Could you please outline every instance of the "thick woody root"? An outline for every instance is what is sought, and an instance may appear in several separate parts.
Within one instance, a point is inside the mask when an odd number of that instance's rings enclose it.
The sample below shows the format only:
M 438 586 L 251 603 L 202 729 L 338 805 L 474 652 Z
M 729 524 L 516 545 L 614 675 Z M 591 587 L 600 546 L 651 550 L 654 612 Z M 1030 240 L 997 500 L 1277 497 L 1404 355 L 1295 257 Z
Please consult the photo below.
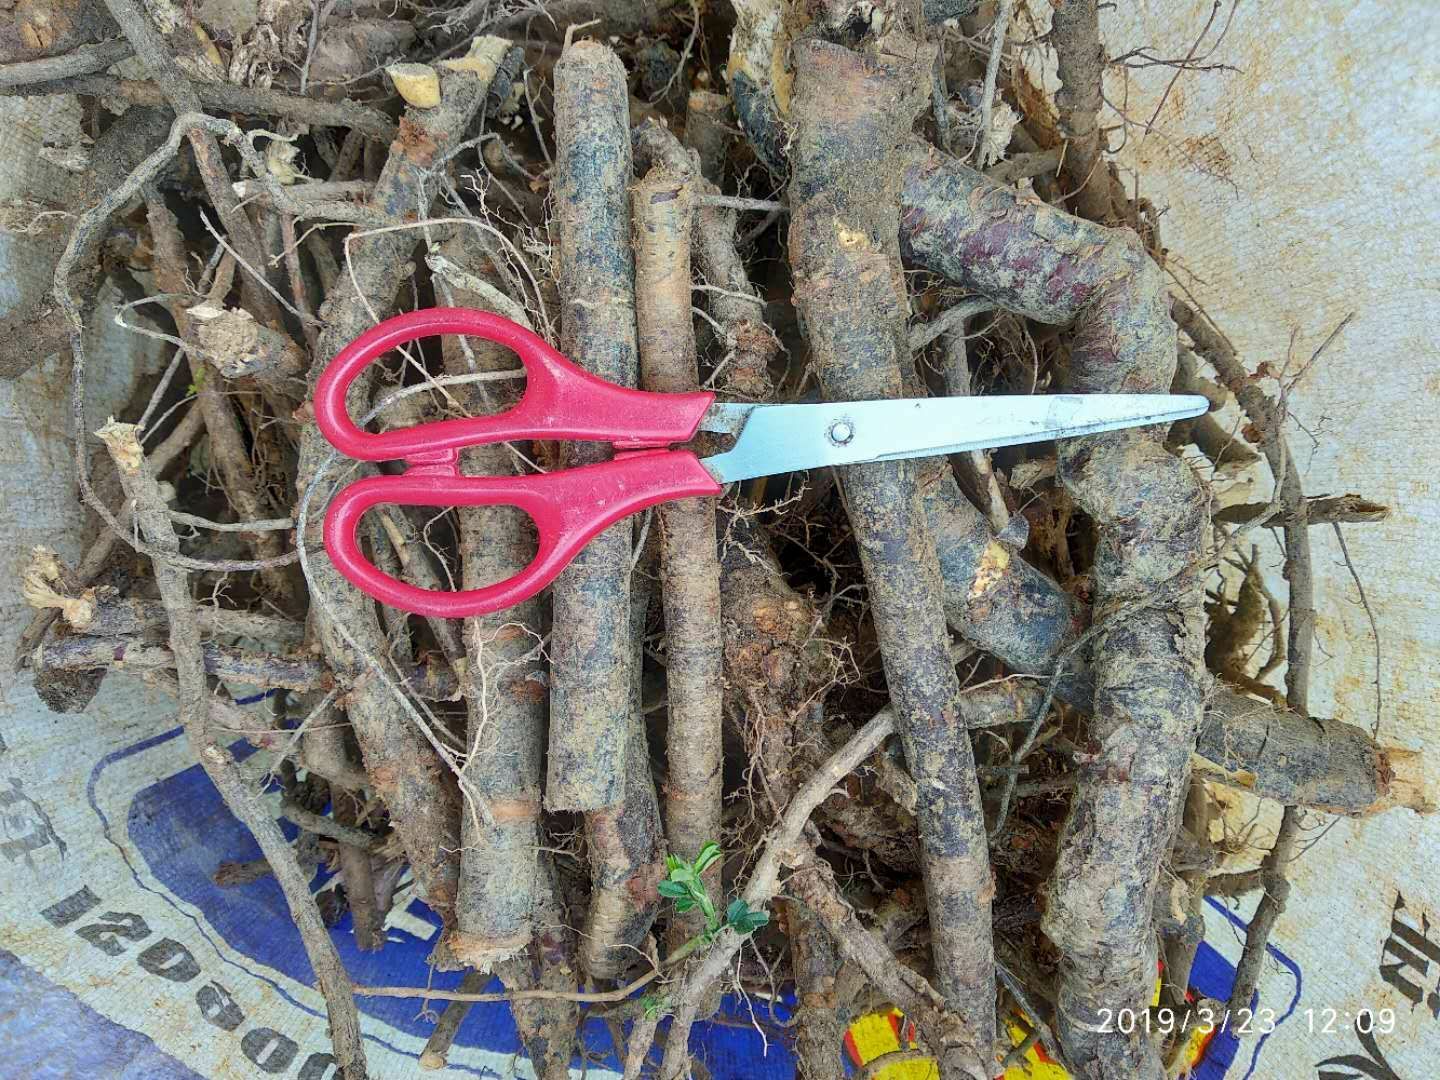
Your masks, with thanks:
M 663 790 L 663 813 L 669 850 L 680 857 L 693 860 L 705 844 L 719 839 L 722 807 L 722 716 L 720 567 L 718 561 L 714 499 L 691 499 L 660 506 L 655 513 L 660 539 L 661 594 L 665 618 L 666 661 L 668 777 Z M 690 263 L 693 186 L 691 173 L 654 169 L 636 184 L 633 194 L 638 321 L 642 383 L 647 390 L 670 393 L 693 391 L 698 385 L 691 307 Z M 699 911 L 677 918 L 671 933 L 676 948 L 705 927 Z M 720 863 L 707 870 L 706 885 L 720 896 Z
M 962 494 L 952 472 L 940 462 L 923 469 L 922 488 L 927 519 L 934 534 L 944 588 L 944 609 L 950 625 L 970 643 L 996 656 L 1017 672 L 1049 676 L 1059 655 L 1081 631 L 1087 613 L 1051 579 L 1025 561 L 1022 556 L 997 540 L 989 522 Z M 1090 686 L 1079 659 L 1066 666 L 1057 692 L 1064 698 L 1089 695 Z
M 561 350 L 591 372 L 621 385 L 636 386 L 638 369 L 628 187 L 632 175 L 625 68 L 611 49 L 587 40 L 568 47 L 554 68 L 557 154 L 553 192 L 561 306 Z M 553 589 L 552 700 L 545 806 L 551 810 L 595 810 L 618 805 L 624 797 L 626 749 L 633 649 L 628 633 L 632 523 L 619 522 L 591 541 L 558 578 Z M 602 444 L 571 443 L 565 448 L 565 464 L 572 467 L 606 459 L 612 452 Z
M 646 938 L 661 909 L 659 883 L 665 875 L 665 840 L 660 821 L 660 806 L 651 769 L 642 698 L 644 691 L 638 654 L 631 670 L 631 728 L 625 751 L 625 802 L 585 818 L 585 836 L 590 858 L 590 906 L 580 947 L 580 964 L 595 978 L 615 978 L 632 966 L 643 952 L 652 952 Z M 637 643 L 643 639 L 657 576 L 658 549 L 653 530 L 641 552 L 641 572 L 631 593 L 631 635 Z
M 289 118 L 304 124 L 352 129 L 372 139 L 387 142 L 395 136 L 395 123 L 382 111 L 349 101 L 329 101 L 268 88 L 247 87 L 225 82 L 195 82 L 190 85 L 203 107 L 214 111 L 253 116 L 273 116 Z M 164 92 L 153 82 L 76 71 L 74 75 L 49 75 L 36 68 L 22 73 L 13 67 L 0 74 L 0 95 L 85 95 L 112 99 L 148 108 L 161 108 L 167 104 Z M 35 81 L 15 81 L 23 76 L 41 76 Z M 104 58 L 100 50 L 86 55 Z
M 82 0 L 50 0 L 46 2 L 21 5 L 17 10 L 11 5 L 12 13 L 0 28 L 0 63 L 10 64 L 60 56 L 78 48 L 114 38 L 120 32 L 114 20 L 106 12 L 103 5 Z
M 592 978 L 616 978 L 647 952 L 646 937 L 661 905 L 657 885 L 665 874 L 664 843 L 642 708 L 642 683 L 639 656 L 632 663 L 624 797 L 620 804 L 585 815 L 585 836 L 591 868 L 591 892 L 580 950 L 581 968 Z M 654 577 L 654 546 L 643 549 L 646 569 L 631 596 L 630 630 L 633 641 L 643 637 Z
M 1207 777 L 1287 805 L 1358 817 L 1401 807 L 1420 813 L 1433 813 L 1437 807 L 1425 782 L 1422 754 L 1401 747 L 1378 744 L 1364 729 L 1335 720 L 1312 717 L 1240 694 L 1218 685 L 1209 694 L 1197 746 L 1198 754 L 1220 771 Z
M 467 731 L 466 778 L 490 815 L 462 814 L 459 894 L 451 948 L 458 962 L 498 975 L 508 990 L 570 989 L 576 982 L 575 939 L 556 897 L 553 870 L 541 849 L 540 794 L 547 696 L 540 650 L 544 627 L 541 601 L 527 600 L 503 612 L 465 619 Z M 511 508 L 473 507 L 458 510 L 462 588 L 475 588 L 512 576 L 528 564 L 536 545 L 530 520 Z M 513 1002 L 512 1010 L 528 1056 L 541 1080 L 567 1076 L 576 1030 L 576 1005 L 556 998 Z M 461 466 L 466 475 L 504 475 L 517 469 L 520 460 L 505 445 L 485 445 L 462 451 Z M 442 254 L 487 281 L 496 275 L 474 233 L 466 230 L 442 245 Z M 503 383 L 458 396 L 471 413 L 495 412 L 514 404 L 520 386 Z M 514 368 L 514 357 L 505 349 L 474 339 L 471 350 L 477 372 Z M 441 349 L 447 374 L 469 373 L 471 361 L 457 339 L 445 339 Z M 457 288 L 450 299 L 459 306 L 487 308 L 483 297 Z M 470 1003 L 454 1002 L 447 1011 L 467 1012 Z
M 91 637 L 75 635 L 56 639 L 39 646 L 29 658 L 36 671 L 86 670 L 110 666 L 120 667 L 137 673 L 174 667 L 176 662 L 173 651 L 144 637 Z M 249 686 L 305 691 L 330 688 L 334 680 L 321 664 L 311 660 L 248 652 L 207 640 L 198 643 L 207 672 L 221 679 Z
M 834 677 L 834 659 L 818 634 L 823 623 L 812 601 L 788 586 L 761 531 L 747 517 L 728 521 L 722 584 L 725 618 L 726 686 L 730 712 L 743 720 L 752 762 L 760 776 L 751 783 L 778 814 L 790 801 L 798 782 L 797 762 L 813 760 L 819 765 L 832 748 L 813 731 L 797 739 L 797 729 L 812 714 L 809 707 Z M 837 985 L 841 962 L 832 939 L 805 904 L 788 897 L 775 900 L 789 941 L 798 1002 L 795 1024 L 798 1073 L 807 1080 L 839 1080 L 844 1068 L 837 1051 L 854 1010 L 853 995 L 843 994 Z M 836 815 L 856 805 L 853 798 L 836 796 L 816 809 L 831 829 L 845 835 L 843 825 L 837 828 Z M 918 870 L 918 857 L 911 856 L 909 864 Z
M 508 13 L 489 18 L 490 5 L 482 0 L 478 3 L 472 0 L 462 6 L 460 15 L 452 18 L 462 26 L 472 24 L 478 19 L 507 31 L 523 30 L 527 36 L 537 39 L 563 38 L 572 27 L 599 36 L 603 34 L 627 35 L 657 27 L 676 6 L 673 0 L 549 0 L 542 6 L 516 6 Z
M 1106 622 L 1093 648 L 1094 717 L 1091 732 L 1100 754 L 1083 771 L 1062 838 L 1045 928 L 1066 956 L 1060 1006 L 1061 1038 L 1072 1061 L 1086 1075 L 1159 1075 L 1160 1064 L 1147 1040 L 1093 1031 L 1098 1010 L 1140 1007 L 1153 977 L 1153 941 L 1149 915 L 1161 858 L 1168 849 L 1201 716 L 1203 693 L 1203 614 L 1198 573 L 1206 539 L 1207 505 L 1195 477 L 1148 432 L 1129 432 L 1066 443 L 1061 447 L 1061 472 L 1069 491 L 1100 527 L 1094 620 Z M 912 258 L 1030 317 L 1057 324 L 1074 321 L 1071 370 L 1074 387 L 1087 392 L 1168 391 L 1176 358 L 1175 330 L 1166 310 L 1162 275 L 1132 234 L 1118 233 L 1018 199 L 931 151 L 918 156 L 906 175 L 902 240 Z M 1103 904 L 1106 895 L 1126 898 L 1124 903 Z M 1098 838 L 1125 836 L 1123 845 Z
M 1112 212 L 1111 181 L 1108 167 L 1102 157 L 1102 136 L 1097 121 L 1102 91 L 1101 79 L 1107 61 L 1099 35 L 1097 0 L 1062 0 L 1054 8 L 1051 39 L 1058 56 L 1058 74 L 1062 85 L 1056 96 L 1060 127 L 1067 140 L 1065 151 L 1065 172 L 1077 212 L 1087 219 L 1104 222 Z
M 841 965 L 835 943 L 813 913 L 803 903 L 791 901 L 782 906 L 796 988 L 797 1005 L 795 1019 L 797 1071 L 802 1080 L 841 1080 L 845 1072 L 837 1048 L 841 1047 L 851 1019 L 847 1003 L 839 1002 L 836 984 Z
M 723 385 L 743 397 L 765 399 L 772 392 L 770 368 L 781 348 L 774 333 L 762 318 L 764 305 L 736 248 L 736 210 L 702 203 L 695 209 L 692 242 L 694 260 L 709 290 L 704 295 L 710 315 L 723 332 L 727 353 L 718 363 L 725 363 Z M 668 129 L 649 118 L 634 130 L 633 144 L 638 168 L 662 167 L 692 173 L 697 164 L 704 170 L 707 160 L 703 149 L 686 150 Z M 696 193 L 701 197 L 720 193 L 707 171 L 691 179 Z M 685 134 L 689 140 L 695 123 L 693 119 Z M 715 96 L 692 94 L 692 111 L 695 98 Z
M 1205 883 L 1214 866 L 1214 850 L 1210 840 L 1211 799 L 1203 779 L 1197 775 L 1192 775 L 1185 801 L 1180 830 L 1176 837 L 1176 851 L 1183 846 L 1197 855 L 1190 867 L 1176 873 L 1175 892 L 1181 897 L 1179 914 L 1184 915 L 1177 928 L 1163 933 L 1161 1004 L 1178 1010 L 1184 1010 L 1195 959 L 1204 936 Z
M 643 722 L 638 707 L 626 712 L 631 727 L 627 741 L 624 799 L 618 804 L 585 815 L 585 834 L 591 863 L 592 891 L 580 947 L 580 966 L 592 978 L 616 978 L 643 957 L 640 949 L 660 907 L 657 886 L 664 875 L 659 808 L 650 766 Z
M 1172 425 L 1166 446 L 1173 448 L 1193 444 L 1209 461 L 1217 477 L 1240 472 L 1258 461 L 1258 456 L 1238 433 L 1223 426 L 1213 414 L 1232 397 L 1222 386 L 1198 374 L 1195 354 L 1182 346 L 1178 351 L 1176 374 L 1172 384 L 1172 393 L 1200 393 L 1209 399 L 1211 411 L 1199 417 Z
M 337 857 L 352 918 L 353 932 L 357 947 L 362 951 L 378 951 L 384 944 L 384 918 L 387 913 L 378 910 L 373 869 L 370 851 L 366 847 L 341 841 L 337 846 Z M 332 796 L 332 812 L 336 823 L 352 827 L 357 823 L 360 805 L 354 797 L 344 792 L 335 792 Z
M 540 1080 L 567 1080 L 578 1028 L 578 1008 L 564 995 L 574 989 L 580 977 L 576 960 L 576 937 L 556 896 L 555 875 L 547 854 L 538 853 L 538 872 L 530 887 L 531 901 L 525 916 L 534 924 L 527 947 L 504 959 L 489 959 L 488 964 L 509 992 L 549 991 L 555 995 L 511 1001 L 512 1013 L 527 1056 Z M 447 1051 L 474 1002 L 451 1001 L 427 1043 L 421 1063 L 426 1068 L 443 1068 Z M 490 980 L 490 972 L 471 971 L 459 989 L 463 992 L 479 993 Z M 469 891 L 462 882 L 461 915 L 464 919 Z M 457 934 L 457 945 L 473 944 Z
M 722 535 L 721 584 L 726 716 L 745 733 L 748 755 L 760 773 L 750 783 L 758 787 L 769 812 L 760 814 L 762 825 L 784 810 L 795 781 L 791 774 L 798 736 L 806 736 L 805 719 L 836 676 L 837 658 L 823 636 L 823 619 L 812 599 L 789 586 L 763 532 L 751 517 L 734 516 L 722 509 L 719 522 Z
M 794 767 L 803 750 L 819 751 L 818 731 L 796 738 L 834 676 L 834 660 L 818 634 L 823 622 L 812 601 L 789 587 L 761 530 L 747 517 L 732 518 L 722 511 L 726 536 L 721 582 L 727 711 L 743 731 L 752 768 L 750 784 L 758 800 L 767 803 L 772 813 L 757 815 L 766 824 L 790 803 L 798 782 Z M 848 1026 L 834 989 L 839 963 L 832 940 L 803 905 L 788 897 L 775 901 L 789 940 L 799 1003 L 795 1025 L 799 1075 L 810 1080 L 839 1080 L 843 1070 L 837 1050 Z
M 729 98 L 724 95 L 696 89 L 688 95 L 684 136 L 685 146 L 694 153 L 698 161 L 700 173 L 707 181 L 717 185 L 721 183 L 726 162 L 733 140 L 734 123 Z
M 343 714 L 332 707 L 326 707 L 315 714 L 302 737 L 300 759 L 306 769 L 328 782 L 333 789 L 357 793 L 369 784 L 369 778 L 361 764 L 351 729 L 344 721 Z M 307 715 L 323 701 L 317 694 L 308 699 Z
M 1082 767 L 1052 880 L 1044 928 L 1064 954 L 1057 1024 L 1070 1061 L 1084 1076 L 1163 1076 L 1162 1067 L 1148 1038 L 1094 1030 L 1103 1009 L 1141 1008 L 1150 996 L 1156 962 L 1150 914 L 1161 863 L 1171 844 L 1203 708 L 1203 593 L 1198 571 L 1208 524 L 1204 497 L 1188 467 L 1143 433 L 1101 437 L 1061 453 L 1067 487 L 1102 527 L 1096 566 L 1097 618 L 1108 620 L 1096 639 L 1092 671 L 1097 689 L 1089 736 L 1100 752 Z M 1168 387 L 1169 371 L 1156 380 L 1152 387 Z
M 451 946 L 458 961 L 483 971 L 523 950 L 531 940 L 538 862 L 541 770 L 546 714 L 546 695 L 539 647 L 543 632 L 541 602 L 532 598 L 502 612 L 465 619 L 467 744 L 464 774 L 487 813 L 463 812 L 457 926 Z M 510 507 L 469 507 L 458 510 L 462 589 L 474 589 L 508 578 L 528 566 L 536 544 L 531 521 Z M 515 472 L 519 461 L 504 444 L 470 447 L 460 455 L 465 475 L 504 475 Z M 462 396 L 470 413 L 495 412 L 513 405 L 521 388 L 503 383 Z M 515 360 L 508 351 L 477 339 L 472 350 L 476 371 L 512 369 Z M 473 266 L 484 256 L 468 231 L 443 245 L 443 254 L 462 265 Z M 457 338 L 446 338 L 441 349 L 447 374 L 467 374 L 471 365 Z M 457 290 L 452 299 L 459 306 L 485 308 L 483 296 Z
M 371 600 L 344 580 L 327 559 L 314 560 L 310 582 L 317 634 L 330 668 L 347 691 L 345 705 L 375 789 L 385 804 L 428 903 L 449 927 L 453 925 L 460 843 L 460 796 L 453 776 L 435 748 L 397 706 L 388 688 L 376 678 L 368 665 L 386 655 L 387 645 Z M 427 173 L 440 153 L 459 140 L 484 103 L 490 84 L 468 71 L 455 71 L 442 78 L 442 102 L 436 109 L 408 109 L 371 199 L 378 209 L 400 216 L 428 204 Z M 371 324 L 372 316 L 389 314 L 419 236 L 418 232 L 396 232 L 362 238 L 351 245 L 352 274 L 343 277 L 320 311 L 325 324 L 310 374 L 314 380 L 338 351 Z M 317 426 L 306 425 L 301 441 L 297 488 L 303 500 L 331 452 Z M 357 377 L 347 398 L 351 416 L 365 413 L 375 378 L 373 367 Z M 319 548 L 322 514 L 309 516 L 304 543 Z M 494 41 L 498 62 L 509 46 Z
M 305 369 L 305 354 L 287 335 L 260 324 L 245 310 L 197 304 L 188 311 L 196 340 L 201 348 L 203 358 L 228 379 L 251 377 L 262 383 L 283 390 L 294 390 L 296 379 Z
M 899 171 L 911 122 L 923 101 L 913 88 L 929 84 L 912 63 L 871 60 L 838 46 L 806 41 L 794 48 L 796 76 L 791 116 L 793 126 L 790 248 L 797 302 L 809 333 L 813 362 L 828 394 L 843 400 L 902 396 L 908 305 L 897 243 Z M 846 468 L 841 480 L 868 584 L 870 603 L 906 757 L 920 793 L 917 805 L 938 982 L 950 1008 L 965 1017 L 986 1042 L 993 1037 L 995 993 L 990 921 L 991 883 L 984 818 L 969 738 L 958 712 L 959 683 L 949 657 L 938 562 L 911 464 L 896 462 Z M 930 55 L 910 41 L 891 53 Z
M 631 522 L 620 522 L 592 541 L 555 582 L 553 600 L 551 721 L 545 799 L 547 809 L 583 809 L 591 861 L 592 893 L 579 955 L 582 969 L 593 978 L 613 978 L 633 962 L 659 906 L 655 887 L 661 875 L 658 810 L 638 700 L 638 659 L 631 616 Z M 568 47 L 555 67 L 557 157 L 554 188 L 555 229 L 558 236 L 562 350 L 600 376 L 622 385 L 636 385 L 638 365 L 628 187 L 632 170 L 624 67 L 612 50 L 590 41 Z M 583 465 L 610 456 L 603 445 L 577 443 L 566 445 L 566 465 Z
M 1008 190 L 939 151 L 918 143 L 901 192 L 901 243 L 905 256 L 1006 307 L 1041 322 L 1062 325 L 1077 321 L 1122 343 L 1144 322 L 1144 337 L 1156 348 L 1152 327 L 1160 326 L 1159 281 L 1147 270 L 1143 289 L 1136 279 L 1137 270 L 1148 266 L 1135 235 L 1079 220 L 1047 206 L 1024 203 Z M 966 500 L 947 470 L 937 470 L 938 479 L 923 482 L 926 510 L 940 558 L 947 617 L 956 631 L 1018 672 L 1047 677 L 1091 615 L 1051 579 L 997 541 L 983 514 Z M 1288 803 L 1315 803 L 1347 814 L 1369 813 L 1397 804 L 1425 812 L 1431 808 L 1414 781 L 1418 764 L 1404 749 L 1377 746 L 1359 729 L 1335 721 L 1353 752 L 1331 753 L 1317 733 L 1303 734 L 1297 718 L 1221 687 L 1209 695 L 1211 714 L 1204 735 L 1207 758 L 1234 767 L 1242 757 L 1257 766 L 1236 769 L 1238 783 Z M 781 32 L 778 5 L 761 0 L 742 5 L 731 52 L 731 90 L 740 124 L 762 160 L 774 148 L 783 166 L 785 141 L 769 60 Z M 1295 755 L 1222 754 L 1227 726 L 1241 718 L 1246 733 L 1277 727 L 1292 732 Z M 1084 656 L 1068 656 L 1056 696 L 1087 712 L 1093 705 L 1094 685 Z M 764 37 L 764 66 L 740 54 Z M 1263 745 L 1243 734 L 1234 741 L 1238 747 Z M 1107 303 L 1090 305 L 1101 294 L 1113 298 Z
M 541 853 L 533 910 L 533 935 L 527 952 L 497 964 L 497 971 L 508 990 L 540 989 L 563 994 L 573 990 L 580 978 L 577 955 L 577 938 L 558 895 L 558 883 L 550 858 Z M 512 1002 L 512 1012 L 533 1068 L 540 1080 L 568 1080 L 579 1027 L 579 1010 L 575 1002 L 559 997 Z
M 1215 683 L 1205 695 L 1206 711 L 1196 750 L 1213 766 L 1207 777 L 1283 803 L 1361 816 L 1400 806 L 1427 813 L 1435 808 L 1425 793 L 1418 756 L 1402 748 L 1377 744 L 1366 731 L 1338 720 L 1311 719 Z M 1091 614 L 1053 581 L 995 539 L 984 516 L 962 497 L 949 474 L 926 489 L 926 509 L 940 549 L 945 608 L 952 627 L 971 643 L 996 656 L 1015 671 L 1048 678 Z M 1089 666 L 1080 658 L 1070 658 L 1056 686 L 1056 697 L 1088 713 L 1093 709 L 1095 689 Z M 1044 692 L 1036 691 L 1034 708 L 1038 708 Z
M 1101 1010 L 1140 1007 L 1151 996 L 1156 946 L 1149 915 L 1162 860 L 1170 848 L 1188 781 L 1188 763 L 1200 727 L 1205 686 L 1203 589 L 1199 573 L 1208 537 L 1208 499 L 1187 465 L 1165 450 L 1155 431 L 1118 433 L 1065 444 L 1060 451 L 1061 476 L 1073 497 L 1099 525 L 1093 619 L 1102 625 L 1091 658 L 1096 694 L 1089 736 L 1102 749 L 1084 768 L 1061 837 L 1045 921 L 1046 931 L 1064 954 L 1057 1026 L 1071 1064 L 1086 1076 L 1165 1074 L 1149 1039 L 1093 1031 Z M 1085 392 L 1167 392 L 1174 373 L 1175 337 L 1165 309 L 1162 272 L 1132 245 L 1133 269 L 1125 289 L 1100 289 L 1090 304 L 1095 316 L 1077 325 L 1072 344 L 1071 384 Z

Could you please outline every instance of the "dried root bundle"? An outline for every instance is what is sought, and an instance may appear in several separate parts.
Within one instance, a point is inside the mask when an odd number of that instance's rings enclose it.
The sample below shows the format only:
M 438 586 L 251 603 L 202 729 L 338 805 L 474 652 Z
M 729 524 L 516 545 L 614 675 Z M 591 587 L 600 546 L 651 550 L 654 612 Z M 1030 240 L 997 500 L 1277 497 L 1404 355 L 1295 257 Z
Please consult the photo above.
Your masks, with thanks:
M 1128 198 L 1106 164 L 1096 122 L 1104 57 L 1094 0 L 1061 3 L 1051 33 L 1064 83 L 1056 128 L 1029 115 L 1003 64 L 1012 4 L 735 1 L 734 8 L 611 0 L 520 5 L 282 6 L 251 27 L 209 25 L 188 6 L 75 3 L 60 35 L 0 31 L 0 85 L 8 95 L 80 95 L 93 136 L 91 197 L 66 237 L 35 333 L 72 351 L 77 417 L 84 417 L 86 324 L 100 280 L 117 278 L 188 362 L 188 380 L 167 371 L 129 422 L 76 433 L 78 488 L 100 523 L 76 567 L 38 550 L 23 585 L 34 612 L 18 657 L 51 707 L 78 713 L 117 667 L 173 693 L 195 753 L 280 880 L 324 994 L 342 1075 L 367 1076 L 356 993 L 447 1001 L 421 1063 L 440 1068 L 468 1009 L 497 975 L 538 1076 L 567 1077 L 582 1024 L 608 1024 L 627 1077 L 704 1075 L 690 1035 L 727 988 L 796 987 L 797 1022 L 782 1029 L 806 1077 L 841 1077 L 840 1042 L 849 1020 L 887 1004 L 903 1009 L 945 1079 L 993 1077 L 1010 1049 L 1000 1021 L 1014 1017 L 1077 1077 L 1163 1078 L 1179 1041 L 1096 1022 L 1149 1001 L 1157 957 L 1165 962 L 1165 1002 L 1183 1006 L 1203 897 L 1263 887 L 1234 995 L 1248 1001 L 1304 815 L 1427 809 L 1414 757 L 1307 709 L 1314 620 L 1308 529 L 1384 516 L 1363 498 L 1307 499 L 1284 435 L 1284 385 L 1253 376 L 1209 314 L 1169 296 L 1155 213 Z M 613 525 L 537 600 L 460 623 L 381 608 L 337 574 L 319 542 L 324 503 L 345 474 L 307 407 L 315 379 L 346 342 L 389 314 L 431 304 L 483 308 L 524 323 L 594 373 L 621 384 L 751 402 L 1058 391 L 1204 392 L 1216 411 L 1171 431 L 1135 430 L 1067 442 L 757 480 Z M 338 872 L 361 949 L 384 948 L 383 925 L 405 870 L 443 927 L 431 963 L 465 973 L 457 990 L 351 986 L 289 845 L 224 747 L 232 728 L 262 747 L 289 816 Z M 365 519 L 365 550 L 386 571 L 424 588 L 476 588 L 526 566 L 536 543 L 530 522 L 510 509 L 389 507 Z M 356 381 L 349 407 L 377 430 L 507 408 L 523 389 L 506 350 L 456 337 L 407 347 Z M 1252 873 L 1235 873 L 1222 808 L 1235 788 L 1286 806 L 1275 848 Z M 604 459 L 609 447 L 538 442 L 466 450 L 467 474 L 523 474 Z M 1283 529 L 1288 611 L 1267 594 L 1246 533 Z M 1224 485 L 1263 460 L 1276 482 L 1268 503 L 1226 501 Z M 230 695 L 245 686 L 282 690 L 262 731 Z

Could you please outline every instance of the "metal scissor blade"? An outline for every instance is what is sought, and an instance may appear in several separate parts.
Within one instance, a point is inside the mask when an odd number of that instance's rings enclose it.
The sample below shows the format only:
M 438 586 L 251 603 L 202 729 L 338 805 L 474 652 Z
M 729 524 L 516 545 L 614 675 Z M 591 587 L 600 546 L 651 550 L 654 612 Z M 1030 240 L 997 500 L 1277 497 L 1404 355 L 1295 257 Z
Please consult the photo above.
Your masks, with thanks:
M 903 399 L 842 403 L 779 405 L 713 405 L 702 424 L 704 429 L 739 433 L 732 450 L 704 459 L 703 463 L 719 483 L 813 468 L 945 454 L 1098 433 L 1128 427 L 1172 422 L 1200 415 L 1209 409 L 1208 400 L 1198 395 L 1115 394 Z

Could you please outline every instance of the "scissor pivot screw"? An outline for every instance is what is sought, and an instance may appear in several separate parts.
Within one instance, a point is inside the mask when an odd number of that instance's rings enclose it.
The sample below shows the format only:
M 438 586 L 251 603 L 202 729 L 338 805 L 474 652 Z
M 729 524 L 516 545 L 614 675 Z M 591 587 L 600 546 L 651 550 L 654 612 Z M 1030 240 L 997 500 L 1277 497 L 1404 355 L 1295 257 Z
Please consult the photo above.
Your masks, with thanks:
M 827 436 L 832 443 L 838 446 L 848 445 L 854 438 L 854 429 L 852 423 L 847 420 L 838 420 L 831 425 L 827 432 Z

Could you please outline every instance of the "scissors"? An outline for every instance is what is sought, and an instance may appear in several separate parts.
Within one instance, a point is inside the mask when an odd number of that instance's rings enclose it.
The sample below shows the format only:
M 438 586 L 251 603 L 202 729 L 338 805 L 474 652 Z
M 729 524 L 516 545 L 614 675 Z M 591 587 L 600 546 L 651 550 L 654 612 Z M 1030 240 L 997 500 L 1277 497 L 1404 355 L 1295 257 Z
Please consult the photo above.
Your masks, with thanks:
M 582 370 L 528 329 L 492 313 L 464 308 L 430 308 L 392 317 L 360 335 L 333 358 L 317 383 L 313 405 L 319 429 L 338 452 L 366 462 L 403 459 L 409 466 L 402 474 L 363 478 L 348 485 L 332 499 L 324 519 L 323 542 L 337 570 L 357 588 L 388 605 L 420 615 L 457 618 L 501 611 L 544 590 L 594 536 L 621 519 L 664 501 L 718 494 L 729 483 L 765 475 L 999 447 L 1187 419 L 1207 411 L 1208 400 L 1198 395 L 1116 394 L 897 399 L 837 403 L 764 405 L 716 402 L 711 392 L 655 393 L 621 387 Z M 528 378 L 520 402 L 500 414 L 425 423 L 376 434 L 359 429 L 347 411 L 346 392 L 360 371 L 389 351 L 414 340 L 447 333 L 483 338 L 516 352 Z M 363 514 L 379 504 L 439 507 L 513 505 L 533 518 L 539 550 L 527 568 L 502 582 L 463 591 L 427 590 L 383 573 L 362 555 L 356 534 Z M 465 446 L 528 439 L 592 441 L 612 444 L 614 459 L 581 467 L 525 476 L 464 476 L 458 468 L 459 450 Z M 689 450 L 669 448 L 704 430 L 736 437 L 732 449 L 701 459 Z

